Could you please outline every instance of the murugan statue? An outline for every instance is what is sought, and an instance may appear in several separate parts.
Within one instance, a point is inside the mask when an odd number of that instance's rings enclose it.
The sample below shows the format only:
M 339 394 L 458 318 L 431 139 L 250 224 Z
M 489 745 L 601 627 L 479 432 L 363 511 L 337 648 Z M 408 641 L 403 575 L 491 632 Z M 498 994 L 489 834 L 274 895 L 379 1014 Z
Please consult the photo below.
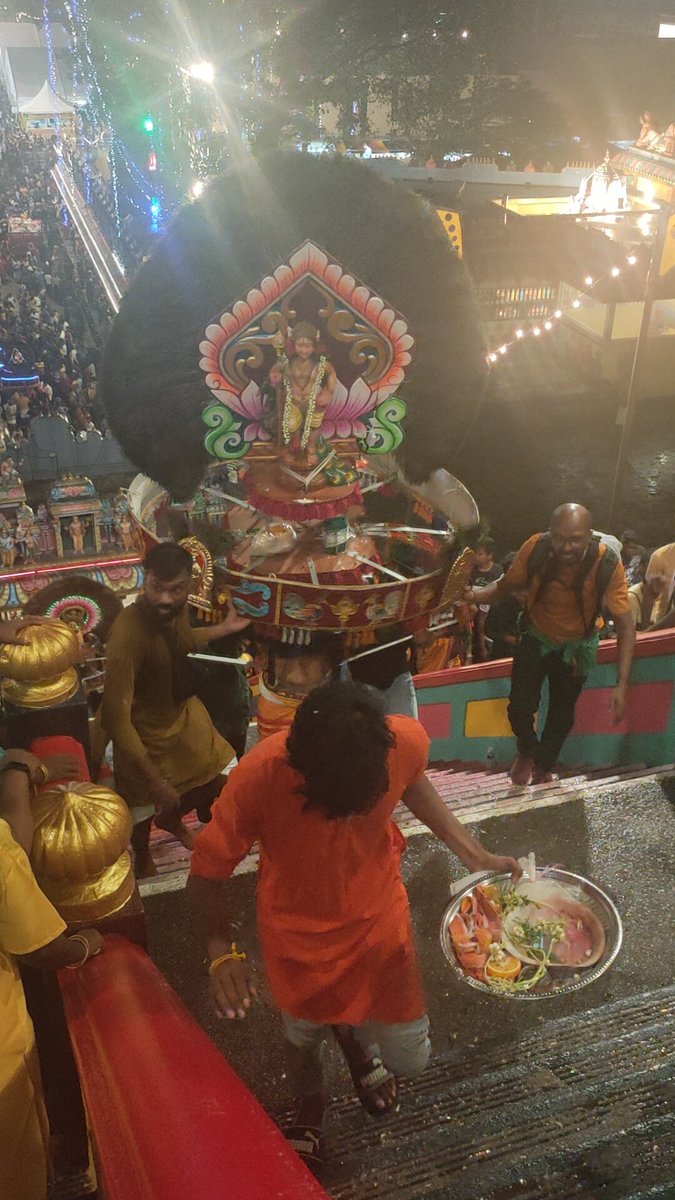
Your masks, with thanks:
M 312 470 L 320 463 L 323 442 L 321 431 L 327 408 L 334 394 L 337 379 L 335 371 L 325 355 L 318 353 L 319 332 L 309 321 L 299 321 L 291 330 L 292 354 L 288 357 L 281 334 L 275 342 L 278 359 L 269 372 L 269 381 L 276 393 L 280 443 L 282 448 L 282 459 L 288 465 L 300 471 Z

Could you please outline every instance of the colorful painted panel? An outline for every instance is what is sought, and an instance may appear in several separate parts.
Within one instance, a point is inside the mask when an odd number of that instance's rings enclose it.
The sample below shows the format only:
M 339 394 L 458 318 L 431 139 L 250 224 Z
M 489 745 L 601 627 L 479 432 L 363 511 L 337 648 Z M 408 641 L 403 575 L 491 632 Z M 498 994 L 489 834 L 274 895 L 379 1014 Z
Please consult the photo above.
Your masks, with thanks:
M 626 718 L 619 726 L 613 723 L 610 706 L 612 691 L 611 687 L 586 689 L 582 694 L 577 705 L 575 725 L 571 735 L 605 734 L 612 735 L 630 732 L 643 734 L 662 733 L 667 729 L 670 719 L 673 696 L 673 682 L 634 684 L 629 694 Z
M 452 704 L 424 704 L 419 711 L 419 719 L 431 740 L 449 737 L 452 729 Z
M 489 698 L 491 699 L 469 701 L 466 706 L 464 731 L 467 738 L 488 737 L 511 737 L 512 733 L 507 714 L 508 698 Z

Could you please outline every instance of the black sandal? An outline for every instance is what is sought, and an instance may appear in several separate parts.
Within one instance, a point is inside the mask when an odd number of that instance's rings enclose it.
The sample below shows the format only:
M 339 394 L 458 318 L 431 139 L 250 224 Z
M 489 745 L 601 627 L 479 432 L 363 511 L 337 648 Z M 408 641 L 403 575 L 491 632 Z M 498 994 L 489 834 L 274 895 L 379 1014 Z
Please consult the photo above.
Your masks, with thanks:
M 384 1064 L 379 1056 L 367 1058 L 362 1047 L 355 1038 L 352 1027 L 345 1025 L 336 1025 L 331 1027 L 345 1057 L 358 1099 L 364 1108 L 373 1116 L 384 1116 L 397 1106 L 397 1086 L 391 1103 L 382 1108 L 375 1104 L 375 1093 L 383 1084 L 393 1081 L 396 1086 L 396 1077 Z
M 384 1084 L 392 1081 L 396 1083 L 395 1076 L 384 1064 L 381 1058 L 375 1056 L 370 1061 L 370 1069 L 360 1076 L 352 1076 L 358 1098 L 363 1107 L 373 1116 L 384 1116 L 394 1109 L 397 1103 L 398 1089 L 396 1088 L 392 1103 L 383 1108 L 377 1107 L 374 1100 L 375 1092 Z
M 311 1171 L 315 1172 L 320 1171 L 325 1164 L 325 1138 L 321 1127 L 297 1124 L 284 1129 L 284 1135 L 292 1149 L 299 1155 Z

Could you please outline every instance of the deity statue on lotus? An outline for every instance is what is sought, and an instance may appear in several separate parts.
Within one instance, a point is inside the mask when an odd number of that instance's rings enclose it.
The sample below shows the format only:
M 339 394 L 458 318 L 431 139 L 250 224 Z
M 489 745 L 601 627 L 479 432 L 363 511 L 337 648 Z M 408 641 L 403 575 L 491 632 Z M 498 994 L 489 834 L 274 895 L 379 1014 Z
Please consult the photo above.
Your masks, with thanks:
M 269 382 L 276 393 L 280 443 L 283 462 L 297 471 L 312 471 L 321 461 L 322 436 L 321 431 L 327 408 L 334 394 L 337 381 L 335 370 L 327 358 L 318 352 L 319 332 L 309 321 L 298 321 L 291 331 L 292 353 L 287 355 L 282 336 L 276 341 L 277 360 L 269 372 Z

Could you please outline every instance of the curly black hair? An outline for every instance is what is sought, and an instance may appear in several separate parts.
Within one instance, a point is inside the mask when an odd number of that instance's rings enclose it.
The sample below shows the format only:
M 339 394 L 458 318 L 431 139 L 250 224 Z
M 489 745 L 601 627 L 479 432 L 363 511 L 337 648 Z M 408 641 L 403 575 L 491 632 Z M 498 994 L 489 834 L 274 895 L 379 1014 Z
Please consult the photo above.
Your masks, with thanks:
M 395 737 L 389 725 L 380 699 L 364 685 L 336 680 L 323 685 L 310 693 L 297 710 L 287 741 L 290 764 L 304 777 L 299 792 L 306 797 L 305 810 L 317 810 L 330 821 L 367 813 L 373 809 L 389 788 L 388 755 L 395 742 Z

